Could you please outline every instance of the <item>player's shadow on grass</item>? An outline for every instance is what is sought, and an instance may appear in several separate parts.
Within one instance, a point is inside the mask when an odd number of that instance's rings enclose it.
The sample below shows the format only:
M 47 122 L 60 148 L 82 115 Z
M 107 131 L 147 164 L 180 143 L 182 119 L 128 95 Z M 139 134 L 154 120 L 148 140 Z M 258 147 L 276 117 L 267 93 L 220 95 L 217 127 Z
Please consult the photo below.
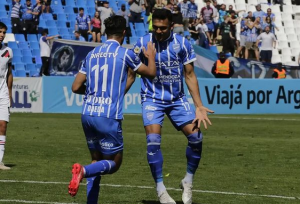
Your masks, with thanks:
M 16 166 L 16 164 L 7 164 L 6 162 L 5 166 L 12 168 Z
M 142 203 L 145 204 L 160 204 L 160 202 L 159 201 L 147 200 L 142 200 Z M 183 202 L 181 201 L 176 201 L 176 204 L 183 204 Z M 201 203 L 197 203 L 193 202 L 193 204 L 199 204 Z

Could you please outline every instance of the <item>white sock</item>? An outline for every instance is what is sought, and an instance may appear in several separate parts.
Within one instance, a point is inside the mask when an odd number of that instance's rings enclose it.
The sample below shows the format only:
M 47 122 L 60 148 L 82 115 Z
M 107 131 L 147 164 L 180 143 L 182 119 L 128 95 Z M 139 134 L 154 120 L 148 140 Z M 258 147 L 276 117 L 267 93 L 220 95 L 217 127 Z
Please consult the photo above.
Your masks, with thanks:
M 157 183 L 156 189 L 159 197 L 160 194 L 161 195 L 165 190 L 166 192 L 166 188 L 163 182 L 158 182 L 160 183 Z
M 187 172 L 183 180 L 184 180 L 184 182 L 188 183 L 192 183 L 193 181 L 194 174 L 191 174 Z
M 2 162 L 4 154 L 5 147 L 6 137 L 7 136 L 1 135 L 0 136 L 0 162 Z

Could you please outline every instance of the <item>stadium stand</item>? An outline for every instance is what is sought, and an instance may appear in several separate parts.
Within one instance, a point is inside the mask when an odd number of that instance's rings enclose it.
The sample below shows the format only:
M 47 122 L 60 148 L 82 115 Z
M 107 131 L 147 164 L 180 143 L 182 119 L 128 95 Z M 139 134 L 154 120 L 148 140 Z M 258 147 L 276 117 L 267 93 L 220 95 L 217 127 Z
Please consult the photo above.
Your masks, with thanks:
M 256 4 L 261 4 L 262 10 L 266 12 L 268 8 L 272 8 L 272 13 L 276 15 L 275 23 L 279 30 L 276 31 L 277 45 L 273 52 L 272 63 L 280 62 L 291 65 L 297 65 L 300 49 L 300 5 L 293 5 L 291 0 L 284 0 L 285 5 L 281 7 L 277 4 L 268 4 L 268 0 L 217 0 L 218 4 L 225 4 L 227 8 L 231 4 L 234 10 L 246 10 L 237 14 L 241 18 L 244 13 L 249 11 L 256 12 Z M 13 63 L 15 67 L 14 76 L 38 76 L 41 65 L 39 42 L 40 35 L 30 34 L 26 36 L 22 34 L 15 34 L 11 33 L 11 21 L 10 17 L 12 0 L 0 0 L 0 21 L 5 23 L 8 27 L 8 31 L 4 41 L 9 47 L 13 49 L 14 54 Z M 53 14 L 48 13 L 44 13 L 40 16 L 39 27 L 39 33 L 44 29 L 48 29 L 50 35 L 59 35 L 64 39 L 72 40 L 75 26 L 75 19 L 78 13 L 78 9 L 82 6 L 85 10 L 92 18 L 97 6 L 93 0 L 52 0 L 51 7 L 53 10 Z M 143 11 L 143 22 L 134 24 L 130 23 L 130 27 L 132 35 L 129 43 L 134 44 L 138 38 L 148 32 L 147 17 Z M 123 3 L 126 5 L 126 9 L 130 9 L 127 1 L 123 0 L 113 1 L 115 0 L 108 0 L 112 9 L 116 13 Z M 199 11 L 205 4 L 203 0 L 195 0 Z M 211 46 L 211 51 L 218 52 L 217 46 Z M 236 36 L 240 34 L 240 23 L 238 23 Z M 106 36 L 101 37 L 102 42 L 106 42 Z M 191 35 L 187 30 L 183 35 L 188 36 Z M 25 0 L 21 0 L 21 4 L 25 5 Z

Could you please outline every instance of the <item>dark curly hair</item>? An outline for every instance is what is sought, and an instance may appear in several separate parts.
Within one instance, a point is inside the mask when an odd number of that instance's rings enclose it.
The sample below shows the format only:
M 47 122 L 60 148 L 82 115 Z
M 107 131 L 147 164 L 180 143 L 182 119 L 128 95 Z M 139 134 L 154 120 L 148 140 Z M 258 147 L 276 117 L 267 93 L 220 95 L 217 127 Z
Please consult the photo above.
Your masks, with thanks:
M 107 35 L 108 36 L 113 36 L 122 37 L 123 35 L 123 33 L 126 29 L 126 20 L 125 18 L 121 16 L 115 15 L 116 16 L 112 16 L 106 19 L 105 19 L 104 23 L 105 27 L 105 32 Z

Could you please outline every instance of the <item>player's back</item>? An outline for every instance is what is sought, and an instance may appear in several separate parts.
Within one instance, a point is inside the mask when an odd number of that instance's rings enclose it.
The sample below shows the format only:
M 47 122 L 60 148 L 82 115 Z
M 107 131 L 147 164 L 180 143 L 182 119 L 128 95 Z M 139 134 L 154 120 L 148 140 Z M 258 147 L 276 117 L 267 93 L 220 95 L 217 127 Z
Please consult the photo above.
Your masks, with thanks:
M 126 84 L 128 67 L 126 61 L 128 49 L 122 48 L 117 41 L 113 40 L 109 40 L 101 46 L 97 47 L 88 54 L 85 61 L 82 66 L 81 71 L 82 73 L 86 74 L 87 81 L 86 84 L 86 95 L 84 99 L 83 109 L 82 114 L 87 115 L 97 116 L 118 119 L 122 119 L 122 107 L 124 95 Z

